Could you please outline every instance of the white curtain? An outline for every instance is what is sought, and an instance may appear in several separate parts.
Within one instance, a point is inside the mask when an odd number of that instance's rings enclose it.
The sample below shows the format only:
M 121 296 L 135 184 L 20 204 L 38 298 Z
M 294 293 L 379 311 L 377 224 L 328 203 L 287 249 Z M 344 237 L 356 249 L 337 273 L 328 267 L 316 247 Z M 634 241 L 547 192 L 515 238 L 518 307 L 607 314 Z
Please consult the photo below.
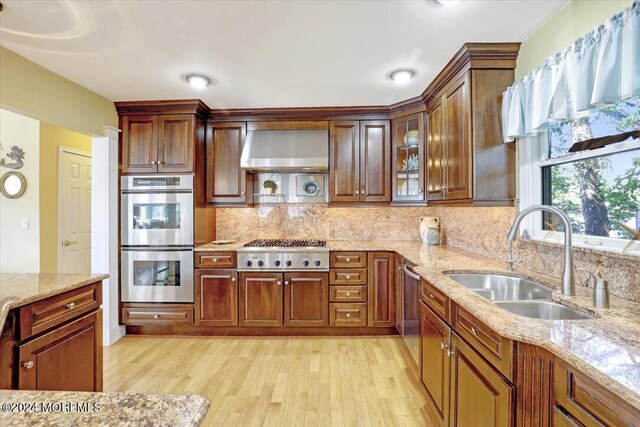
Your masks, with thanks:
M 533 135 L 548 128 L 550 120 L 574 119 L 586 114 L 591 110 L 640 94 L 640 0 L 634 0 L 632 6 L 608 19 L 606 23 L 596 28 L 564 50 L 549 58 L 541 68 L 534 70 L 522 79 L 511 86 L 503 93 L 502 106 L 502 117 L 503 137 L 505 142 L 510 142 L 515 139 Z

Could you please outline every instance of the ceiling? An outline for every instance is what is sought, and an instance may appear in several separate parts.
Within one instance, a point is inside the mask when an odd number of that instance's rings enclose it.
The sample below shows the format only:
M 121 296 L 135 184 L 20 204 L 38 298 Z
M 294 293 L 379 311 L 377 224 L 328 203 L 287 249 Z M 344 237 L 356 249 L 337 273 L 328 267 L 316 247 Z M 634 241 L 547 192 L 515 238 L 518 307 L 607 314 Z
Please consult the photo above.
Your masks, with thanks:
M 0 44 L 5 47 L 113 101 L 200 98 L 212 108 L 244 108 L 359 105 L 386 105 L 419 95 L 465 42 L 522 41 L 569 0 L 491 0 L 459 1 L 445 7 L 430 0 L 400 1 L 133 1 L 2 0 L 4 9 L 0 16 Z M 213 85 L 199 91 L 191 88 L 180 78 L 192 71 L 203 72 L 213 79 Z M 409 83 L 399 86 L 388 78 L 390 71 L 403 67 L 414 68 L 418 73 Z

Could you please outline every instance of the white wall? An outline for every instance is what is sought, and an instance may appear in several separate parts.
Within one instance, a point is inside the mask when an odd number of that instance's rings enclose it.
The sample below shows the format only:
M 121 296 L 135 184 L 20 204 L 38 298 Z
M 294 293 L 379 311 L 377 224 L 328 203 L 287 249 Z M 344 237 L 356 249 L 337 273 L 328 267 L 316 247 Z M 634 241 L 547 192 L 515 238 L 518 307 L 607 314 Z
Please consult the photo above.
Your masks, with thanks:
M 26 191 L 22 197 L 15 199 L 8 199 L 0 194 L 0 272 L 39 272 L 40 266 L 40 216 L 39 193 L 39 139 L 40 125 L 39 121 L 6 110 L 0 109 L 0 141 L 5 151 L 0 154 L 5 158 L 5 162 L 13 162 L 6 155 L 14 144 L 25 151 L 24 166 L 17 171 L 23 174 L 27 182 Z M 22 230 L 22 220 L 29 220 L 29 230 Z M 5 167 L 0 167 L 0 176 L 11 170 Z

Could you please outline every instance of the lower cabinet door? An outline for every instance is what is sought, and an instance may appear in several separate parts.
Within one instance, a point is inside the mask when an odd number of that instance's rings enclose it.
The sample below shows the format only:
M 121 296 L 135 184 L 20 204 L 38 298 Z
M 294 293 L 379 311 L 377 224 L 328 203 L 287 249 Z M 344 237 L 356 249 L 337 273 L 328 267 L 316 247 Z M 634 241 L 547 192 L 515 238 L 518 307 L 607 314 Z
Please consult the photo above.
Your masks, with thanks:
M 437 420 L 440 426 L 448 426 L 449 422 L 450 368 L 449 345 L 451 328 L 423 303 L 420 303 L 420 325 L 421 347 L 421 379 L 426 389 L 432 405 L 433 414 L 437 416 Z
M 30 341 L 18 347 L 18 389 L 23 390 L 82 391 L 102 391 L 102 349 L 101 310 L 82 317 Z
M 210 326 L 234 326 L 238 325 L 238 285 L 235 270 L 202 270 L 196 269 L 196 320 L 197 324 Z
M 452 332 L 451 381 L 451 416 L 450 425 L 459 427 L 472 426 L 512 426 L 514 422 L 514 409 L 515 387 L 508 382 L 487 362 L 457 335 Z
M 240 273 L 239 276 L 239 322 L 240 326 L 278 327 L 283 325 L 283 278 L 281 273 Z
M 329 296 L 328 273 L 312 273 L 288 273 L 284 275 L 285 294 L 284 317 L 284 324 L 287 326 L 328 326 L 329 322 L 328 318 L 329 314 Z
M 396 307 L 395 298 L 395 254 L 392 252 L 370 252 L 368 255 L 368 327 L 394 327 L 396 319 L 395 311 Z

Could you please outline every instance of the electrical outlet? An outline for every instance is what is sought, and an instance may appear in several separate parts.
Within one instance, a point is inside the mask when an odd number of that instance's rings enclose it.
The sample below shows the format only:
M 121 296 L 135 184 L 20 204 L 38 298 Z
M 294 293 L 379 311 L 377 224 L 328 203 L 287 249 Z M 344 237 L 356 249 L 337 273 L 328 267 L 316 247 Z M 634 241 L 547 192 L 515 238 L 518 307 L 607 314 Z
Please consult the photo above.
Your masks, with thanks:
M 21 222 L 22 230 L 24 231 L 28 231 L 29 229 L 29 219 L 23 219 Z

